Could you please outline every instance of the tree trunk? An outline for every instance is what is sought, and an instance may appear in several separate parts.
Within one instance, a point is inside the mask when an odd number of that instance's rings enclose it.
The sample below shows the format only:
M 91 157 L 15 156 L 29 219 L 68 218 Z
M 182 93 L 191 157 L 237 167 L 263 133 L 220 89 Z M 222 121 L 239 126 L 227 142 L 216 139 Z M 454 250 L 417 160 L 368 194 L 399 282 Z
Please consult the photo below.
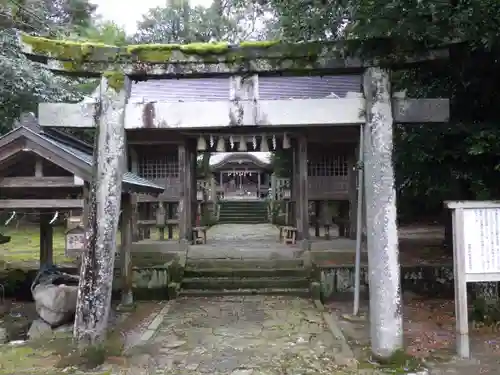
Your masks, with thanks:
M 104 77 L 101 81 L 101 96 L 96 111 L 96 126 L 93 173 L 89 200 L 88 223 L 86 237 L 86 250 L 81 267 L 77 306 L 74 328 L 74 338 L 80 347 L 99 344 L 105 340 L 110 309 L 117 233 L 120 210 L 124 164 L 124 129 L 123 125 L 126 90 L 121 90 L 119 94 L 107 85 L 107 81 Z
M 205 152 L 203 153 L 202 164 L 202 172 L 203 176 L 205 179 L 210 176 L 211 173 L 210 168 L 210 163 L 211 153 L 209 152 Z
M 368 68 L 364 76 L 364 91 L 366 99 L 366 121 L 364 142 L 365 164 L 365 185 L 367 208 L 367 248 L 369 264 L 370 310 L 371 339 L 372 351 L 375 357 L 387 359 L 403 347 L 400 278 L 398 246 L 397 219 L 395 184 L 392 158 L 393 144 L 393 124 L 389 75 L 387 70 L 379 68 Z

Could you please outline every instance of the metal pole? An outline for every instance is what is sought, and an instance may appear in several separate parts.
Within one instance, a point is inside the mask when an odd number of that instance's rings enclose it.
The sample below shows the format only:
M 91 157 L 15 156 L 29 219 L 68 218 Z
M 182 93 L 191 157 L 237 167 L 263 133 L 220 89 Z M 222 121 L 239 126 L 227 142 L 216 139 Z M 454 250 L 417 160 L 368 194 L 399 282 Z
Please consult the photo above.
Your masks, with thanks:
M 354 291 L 353 314 L 355 316 L 359 314 L 360 288 L 360 279 L 361 257 L 362 235 L 363 217 L 362 219 L 363 209 L 362 211 L 363 203 L 363 192 L 364 188 L 363 179 L 364 145 L 364 127 L 362 123 L 360 126 L 359 143 L 358 166 L 357 164 L 358 172 L 358 180 L 357 203 L 357 212 L 356 235 L 355 273 L 355 286 Z

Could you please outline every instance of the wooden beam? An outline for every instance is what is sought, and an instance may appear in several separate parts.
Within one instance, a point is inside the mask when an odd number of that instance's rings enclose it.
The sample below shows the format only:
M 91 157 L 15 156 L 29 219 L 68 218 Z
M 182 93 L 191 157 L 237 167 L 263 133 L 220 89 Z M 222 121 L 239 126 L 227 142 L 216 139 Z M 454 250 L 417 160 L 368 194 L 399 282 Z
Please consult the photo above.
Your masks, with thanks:
M 73 177 L 50 177 L 10 177 L 0 178 L 0 188 L 81 188 L 81 185 L 75 185 Z
M 51 265 L 53 262 L 53 228 L 50 222 L 51 218 L 47 215 L 41 215 L 40 222 L 40 259 L 39 257 L 40 266 L 45 265 Z
M 187 172 L 186 168 L 188 156 L 188 154 L 185 143 L 178 146 L 178 160 L 179 166 L 180 188 L 180 195 L 178 208 L 179 226 L 179 240 L 187 239 L 188 233 L 188 225 L 187 212 L 190 208 L 189 207 L 189 203 L 190 197 L 188 196 L 187 179 Z
M 34 173 L 35 177 L 43 177 L 43 159 L 38 155 L 37 154 L 35 161 L 35 168 Z
M 133 207 L 132 196 L 129 192 L 122 194 L 122 200 L 121 204 L 122 208 L 121 225 L 121 249 L 120 253 L 121 277 L 121 307 L 130 306 L 132 305 L 134 300 L 132 290 L 133 283 L 132 282 L 132 266 L 131 257 L 132 235 L 132 227 Z
M 307 139 L 304 135 L 297 138 L 297 183 L 298 185 L 296 190 L 297 194 L 297 229 L 298 239 L 305 241 L 309 240 L 309 214 L 308 206 L 309 208 L 308 191 L 308 172 L 307 159 L 308 155 L 307 148 Z
M 0 199 L 0 209 L 64 209 L 79 208 L 83 208 L 84 204 L 82 199 Z
M 326 125 L 347 126 L 365 123 L 365 99 L 361 97 L 336 99 L 334 98 L 283 100 L 268 100 L 240 103 L 243 114 L 236 119 L 238 124 L 243 126 L 294 127 Z M 230 127 L 234 125 L 234 105 L 229 100 L 216 102 L 144 103 L 130 103 L 125 106 L 125 129 L 159 128 L 168 129 L 185 129 Z M 448 122 L 450 114 L 448 99 L 393 99 L 394 120 L 399 123 L 439 123 Z M 39 121 L 41 126 L 93 128 L 96 114 L 82 109 L 81 104 L 53 103 L 40 103 L 39 108 Z

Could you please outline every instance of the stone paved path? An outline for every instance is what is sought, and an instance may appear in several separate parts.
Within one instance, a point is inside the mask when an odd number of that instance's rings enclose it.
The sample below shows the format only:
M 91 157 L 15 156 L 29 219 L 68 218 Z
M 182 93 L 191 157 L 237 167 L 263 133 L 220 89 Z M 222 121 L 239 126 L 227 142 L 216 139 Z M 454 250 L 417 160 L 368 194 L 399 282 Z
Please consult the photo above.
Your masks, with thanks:
M 279 231 L 273 224 L 218 224 L 208 230 L 207 237 L 207 245 L 201 245 L 191 246 L 188 256 L 191 259 L 213 259 L 217 258 L 232 259 L 244 259 L 246 258 L 273 259 L 281 258 L 286 259 L 291 259 L 297 256 L 300 252 L 298 247 L 293 247 L 282 244 L 278 242 Z
M 136 353 L 130 361 L 134 375 L 145 374 L 177 374 L 187 375 L 194 374 L 231 375 L 336 374 L 340 367 L 335 364 L 334 354 L 338 354 L 342 346 L 332 335 L 325 324 L 322 317 L 309 300 L 292 297 L 250 296 L 239 297 L 191 298 L 181 298 L 174 301 L 151 343 L 134 349 Z M 153 367 L 155 372 L 148 372 Z

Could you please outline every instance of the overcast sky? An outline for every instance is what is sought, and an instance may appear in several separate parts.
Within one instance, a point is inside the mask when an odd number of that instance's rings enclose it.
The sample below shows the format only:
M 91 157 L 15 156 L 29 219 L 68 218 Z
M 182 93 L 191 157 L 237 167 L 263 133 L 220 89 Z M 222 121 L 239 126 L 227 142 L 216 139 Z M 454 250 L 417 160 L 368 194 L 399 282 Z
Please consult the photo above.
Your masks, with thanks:
M 124 27 L 128 34 L 133 34 L 136 30 L 136 24 L 149 9 L 165 4 L 166 0 L 140 0 L 136 1 L 112 0 L 92 0 L 93 3 L 98 5 L 97 13 L 101 15 L 104 19 L 113 21 L 118 25 Z M 190 0 L 190 4 L 194 6 L 200 5 L 209 6 L 212 2 L 212 0 Z M 254 152 L 250 152 L 263 161 L 269 161 L 270 153 Z M 217 153 L 211 157 L 210 164 L 219 162 L 227 153 Z M 128 2 L 128 6 L 124 5 Z
M 97 13 L 103 16 L 104 19 L 113 21 L 117 24 L 124 27 L 129 34 L 134 33 L 136 29 L 136 24 L 149 9 L 165 4 L 166 0 L 139 0 L 135 1 L 119 0 L 92 0 L 90 1 L 98 6 Z M 190 4 L 194 6 L 199 5 L 209 6 L 212 2 L 212 0 L 191 0 Z

